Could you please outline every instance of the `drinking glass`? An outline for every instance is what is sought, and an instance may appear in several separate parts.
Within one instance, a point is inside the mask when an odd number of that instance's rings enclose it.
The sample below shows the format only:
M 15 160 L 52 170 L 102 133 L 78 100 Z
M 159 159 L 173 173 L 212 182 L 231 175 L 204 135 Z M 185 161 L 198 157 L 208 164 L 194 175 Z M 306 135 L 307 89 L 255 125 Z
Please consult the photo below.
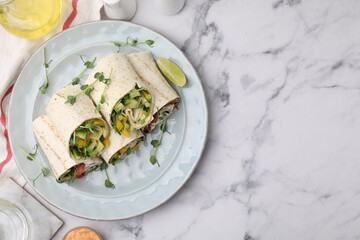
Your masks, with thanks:
M 0 239 L 13 240 L 24 240 L 28 239 L 30 231 L 30 227 L 28 223 L 28 217 L 26 217 L 26 211 L 14 203 L 5 199 L 0 199 Z
M 54 29 L 58 24 L 60 19 L 61 7 L 61 0 L 0 0 L 0 24 L 9 32 L 19 37 L 33 39 L 41 37 L 45 35 Z

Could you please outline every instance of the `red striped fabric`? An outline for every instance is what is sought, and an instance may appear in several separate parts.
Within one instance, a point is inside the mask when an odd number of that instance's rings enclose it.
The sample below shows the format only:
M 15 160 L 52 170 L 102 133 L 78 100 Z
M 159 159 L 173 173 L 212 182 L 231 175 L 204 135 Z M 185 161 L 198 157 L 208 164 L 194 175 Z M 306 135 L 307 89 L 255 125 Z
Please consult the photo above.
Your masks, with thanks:
M 77 14 L 77 6 L 78 0 L 73 0 L 72 3 L 72 11 L 69 16 L 66 20 L 63 26 L 63 30 L 65 30 L 69 28 L 75 18 Z
M 5 114 L 3 107 L 3 103 L 6 97 L 11 94 L 14 85 L 11 85 L 5 93 L 1 100 L 0 105 L 1 103 L 1 109 L 0 122 L 4 129 L 3 134 L 5 138 L 6 144 L 6 155 L 5 159 L 0 162 L 0 173 L 1 173 L 6 164 L 11 160 L 13 154 L 12 153 L 10 146 L 9 139 L 8 135 L 7 122 Z M 78 0 L 72 0 L 72 11 L 68 17 L 63 25 L 63 30 L 64 30 L 68 29 L 77 15 L 77 6 Z
M 13 89 L 13 84 L 6 92 L 1 100 L 0 105 L 1 103 L 1 112 L 0 121 L 4 129 L 4 135 L 6 143 L 6 151 L 7 153 L 5 158 L 0 164 L 0 173 L 5 165 L 9 162 L 12 157 L 12 154 L 9 141 L 8 132 L 6 122 L 6 117 L 3 108 L 3 102 L 6 97 L 11 93 Z

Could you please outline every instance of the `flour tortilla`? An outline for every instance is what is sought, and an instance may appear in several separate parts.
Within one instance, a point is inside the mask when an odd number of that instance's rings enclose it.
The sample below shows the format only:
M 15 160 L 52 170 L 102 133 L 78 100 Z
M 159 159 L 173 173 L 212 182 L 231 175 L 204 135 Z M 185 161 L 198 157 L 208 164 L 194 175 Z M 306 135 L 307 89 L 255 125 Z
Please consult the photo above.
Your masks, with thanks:
M 135 71 L 147 88 L 152 92 L 155 103 L 154 107 L 153 116 L 159 110 L 169 103 L 175 101 L 179 101 L 179 96 L 175 91 L 169 84 L 158 69 L 152 55 L 149 51 L 145 51 L 141 52 L 138 52 L 127 55 L 130 62 Z
M 103 151 L 101 155 L 103 159 L 109 163 L 110 160 L 113 155 L 121 149 L 129 144 L 139 138 L 144 137 L 143 133 L 140 130 L 136 131 L 132 131 L 130 132 L 130 136 L 131 137 L 127 138 L 118 134 L 112 129 L 110 131 L 110 138 L 109 136 L 110 145 Z
M 46 113 L 50 121 L 54 127 L 58 134 L 59 138 L 68 151 L 67 155 L 70 155 L 69 148 L 69 142 L 72 135 L 75 130 L 83 123 L 88 120 L 93 119 L 99 119 L 102 121 L 104 121 L 100 113 L 95 113 L 95 107 L 91 99 L 86 94 L 81 94 L 77 97 L 76 102 L 72 105 L 65 103 L 69 94 L 74 96 L 81 92 L 80 85 L 68 85 L 55 93 L 52 97 L 46 109 Z
M 89 168 L 92 166 L 97 166 L 101 164 L 102 160 L 98 158 L 92 158 L 81 160 L 75 160 L 71 158 L 69 154 L 68 147 L 65 147 L 60 139 L 60 137 L 55 128 L 51 123 L 47 115 L 43 115 L 34 120 L 32 124 L 33 130 L 38 141 L 48 160 L 51 169 L 56 179 L 59 180 L 60 176 L 68 170 L 76 165 L 81 163 L 85 163 L 86 167 Z
M 105 95 L 105 102 L 102 106 L 100 111 L 108 123 L 111 123 L 111 114 L 116 103 L 126 95 L 132 90 L 135 89 L 135 86 L 144 87 L 140 79 L 132 67 L 127 58 L 124 54 L 120 53 L 116 53 L 103 58 L 98 62 L 93 70 L 89 75 L 86 81 L 86 84 L 90 84 L 95 81 L 94 75 L 98 72 L 102 72 L 105 78 L 111 78 L 111 84 L 107 86 L 103 83 L 98 81 L 94 86 L 94 89 L 91 93 L 91 97 L 95 103 L 99 103 L 101 99 L 101 96 L 104 92 L 105 87 L 107 87 Z M 150 115 L 145 124 L 151 121 L 151 115 Z

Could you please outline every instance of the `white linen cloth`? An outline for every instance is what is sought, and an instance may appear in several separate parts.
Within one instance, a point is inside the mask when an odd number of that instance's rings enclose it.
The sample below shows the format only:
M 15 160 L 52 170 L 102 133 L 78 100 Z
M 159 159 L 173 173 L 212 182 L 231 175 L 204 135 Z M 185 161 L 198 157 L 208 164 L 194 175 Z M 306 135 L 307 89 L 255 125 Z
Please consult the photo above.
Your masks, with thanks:
M 39 39 L 31 40 L 23 39 L 12 35 L 0 26 L 0 99 L 3 99 L 4 94 L 12 84 L 14 84 L 22 68 L 26 62 L 35 51 L 38 48 L 48 39 L 63 30 L 64 24 L 75 8 L 77 11 L 74 19 L 71 23 L 70 27 L 83 23 L 98 20 L 100 20 L 100 10 L 103 5 L 103 0 L 62 0 L 62 12 L 60 21 L 57 28 L 46 36 Z M 0 181 L 10 176 L 18 179 L 19 172 L 13 159 L 11 159 L 8 164 L 6 164 L 2 170 L 2 172 L 0 167 Z M 6 147 L 6 139 L 4 136 L 4 128 L 1 123 L 0 128 L 0 165 L 5 159 L 7 154 Z M 2 107 L 6 116 L 6 114 L 10 95 L 5 98 Z

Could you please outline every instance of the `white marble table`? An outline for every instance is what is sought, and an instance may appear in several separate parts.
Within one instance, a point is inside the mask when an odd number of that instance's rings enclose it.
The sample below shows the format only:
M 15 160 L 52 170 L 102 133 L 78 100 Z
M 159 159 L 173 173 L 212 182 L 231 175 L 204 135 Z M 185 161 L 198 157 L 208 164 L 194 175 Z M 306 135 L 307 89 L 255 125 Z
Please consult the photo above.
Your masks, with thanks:
M 72 216 L 49 205 L 34 193 L 36 197 L 65 222 L 53 239 L 61 239 L 69 229 L 81 225 L 93 227 L 106 239 L 162 239 L 166 240 L 221 239 L 231 240 L 302 239 L 360 239 L 360 39 L 360 1 L 322 0 L 312 1 L 290 0 L 246 0 L 188 0 L 182 12 L 175 16 L 165 16 L 155 13 L 150 0 L 139 0 L 137 14 L 132 21 L 150 28 L 166 36 L 185 52 L 196 68 L 203 82 L 209 106 L 209 131 L 207 145 L 197 170 L 180 192 L 164 205 L 144 215 L 127 220 L 115 221 L 91 221 Z M 26 184 L 25 188 L 32 192 L 31 186 Z M 4 172 L 10 176 L 17 173 Z

